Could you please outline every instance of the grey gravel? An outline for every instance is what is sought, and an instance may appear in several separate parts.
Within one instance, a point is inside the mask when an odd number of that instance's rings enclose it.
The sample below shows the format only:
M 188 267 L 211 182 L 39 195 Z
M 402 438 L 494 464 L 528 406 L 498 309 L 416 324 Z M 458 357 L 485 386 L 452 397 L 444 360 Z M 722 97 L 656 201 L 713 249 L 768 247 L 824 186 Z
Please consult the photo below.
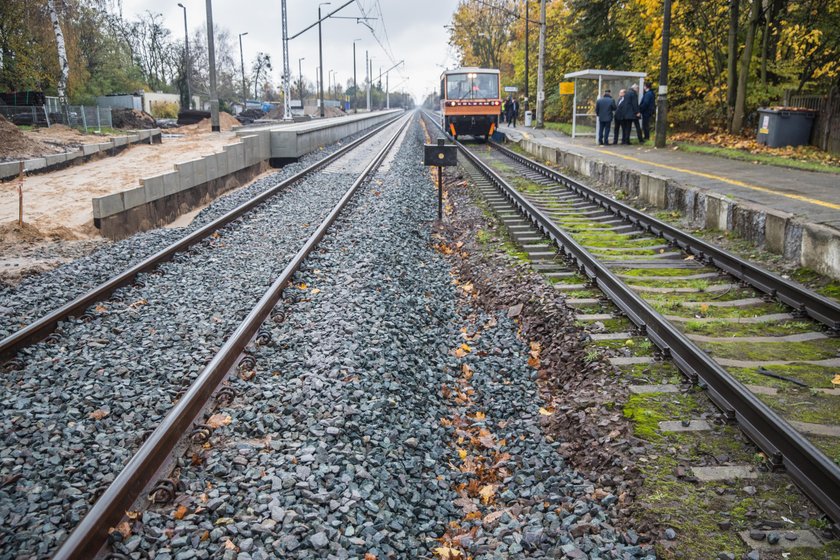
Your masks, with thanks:
M 491 316 L 458 298 L 446 260 L 432 248 L 430 226 L 435 210 L 435 194 L 422 161 L 419 127 L 414 124 L 398 154 L 354 200 L 284 295 L 283 321 L 270 323 L 272 343 L 251 349 L 257 374 L 247 380 L 237 375 L 228 381 L 239 395 L 233 403 L 215 412 L 230 415 L 232 422 L 215 430 L 206 449 L 198 448 L 199 464 L 185 457 L 179 464 L 184 491 L 178 498 L 191 512 L 179 521 L 172 516 L 173 506 L 159 506 L 143 513 L 142 553 L 154 558 L 178 536 L 194 537 L 212 531 L 211 538 L 190 542 L 209 557 L 227 557 L 230 547 L 242 555 L 245 541 L 251 558 L 363 558 L 366 553 L 381 558 L 429 558 L 454 520 L 472 534 L 460 542 L 473 558 L 653 558 L 650 546 L 628 541 L 612 524 L 615 502 L 604 505 L 591 497 L 595 487 L 589 479 L 567 467 L 555 449 L 558 444 L 544 439 L 540 425 L 540 398 L 527 363 L 528 350 L 505 313 Z M 456 428 L 442 424 L 441 418 L 467 417 L 481 411 L 497 439 L 506 439 L 507 471 L 491 507 L 472 497 L 460 502 L 456 488 L 469 477 L 460 470 Z M 457 386 L 463 363 L 473 368 L 471 404 L 460 405 L 444 394 L 442 385 Z M 472 329 L 485 325 L 468 356 L 457 359 L 451 351 L 464 342 L 461 328 Z M 476 508 L 484 517 L 465 522 L 465 508 Z
M 97 305 L 92 322 L 70 321 L 60 325 L 61 341 L 57 344 L 39 343 L 19 353 L 25 369 L 3 374 L 0 417 L 4 429 L 0 446 L 0 481 L 14 480 L 0 488 L 0 559 L 49 556 L 75 526 L 137 448 L 203 368 L 355 178 L 359 160 L 366 161 L 382 142 L 381 138 L 314 177 L 296 185 L 202 243 L 161 266 L 158 273 L 141 275 L 142 286 L 119 289 L 113 300 Z M 52 293 L 54 283 L 88 270 L 89 262 L 45 276 L 42 284 L 29 283 L 17 292 L 29 289 L 29 304 Z M 159 235 L 171 239 L 177 232 L 154 232 L 127 240 L 140 246 Z M 232 206 L 234 201 L 223 199 L 203 213 L 204 220 Z M 251 194 L 277 181 L 275 175 L 250 188 Z M 117 255 L 122 243 L 111 246 L 109 254 Z M 67 291 L 77 290 L 81 284 L 68 282 Z M 134 256 L 110 260 L 122 264 Z M 195 547 L 191 539 L 181 546 Z M 224 514 L 224 504 L 214 511 Z

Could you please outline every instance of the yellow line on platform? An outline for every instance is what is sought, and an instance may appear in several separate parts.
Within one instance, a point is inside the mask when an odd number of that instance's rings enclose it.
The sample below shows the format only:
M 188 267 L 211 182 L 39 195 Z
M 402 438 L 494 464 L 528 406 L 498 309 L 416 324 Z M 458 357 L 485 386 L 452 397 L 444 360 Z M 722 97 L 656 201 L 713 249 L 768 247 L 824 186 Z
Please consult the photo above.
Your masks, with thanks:
M 698 176 L 719 181 L 757 191 L 785 197 L 799 201 L 808 203 L 836 210 L 840 210 L 840 204 L 833 203 L 800 195 L 782 192 L 766 187 L 750 184 L 745 182 L 716 175 L 663 164 L 656 163 L 630 156 L 624 155 L 609 151 L 581 146 L 577 146 L 584 149 L 644 164 Z

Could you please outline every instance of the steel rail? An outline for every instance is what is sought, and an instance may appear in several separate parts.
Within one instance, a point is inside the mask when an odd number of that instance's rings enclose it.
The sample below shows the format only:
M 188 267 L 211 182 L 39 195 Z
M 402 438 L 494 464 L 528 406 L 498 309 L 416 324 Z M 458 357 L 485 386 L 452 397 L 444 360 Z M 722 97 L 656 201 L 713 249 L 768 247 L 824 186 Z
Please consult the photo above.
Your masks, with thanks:
M 24 347 L 38 342 L 55 330 L 59 322 L 72 316 L 79 315 L 92 305 L 111 295 L 116 290 L 131 283 L 138 274 L 152 270 L 159 264 L 172 258 L 176 253 L 181 252 L 209 236 L 217 230 L 231 223 L 290 185 L 331 163 L 375 135 L 398 119 L 399 115 L 289 178 L 249 200 L 140 262 L 45 315 L 0 341 L 0 359 L 7 359 Z
M 536 228 L 555 243 L 564 255 L 575 262 L 578 267 L 666 356 L 670 356 L 682 372 L 693 381 L 699 379 L 714 403 L 740 426 L 755 444 L 765 452 L 774 466 L 783 466 L 806 495 L 827 514 L 836 528 L 840 523 L 840 468 L 734 378 L 705 352 L 691 341 L 568 234 L 561 229 L 547 216 L 462 144 L 456 141 L 458 148 L 503 194 Z
M 834 330 L 840 330 L 840 303 L 825 297 L 749 262 L 737 256 L 663 222 L 580 183 L 548 167 L 538 163 L 492 141 L 492 147 L 521 164 L 561 184 L 585 199 L 653 234 L 665 238 L 668 242 L 693 255 L 701 262 L 705 262 L 722 270 L 762 292 L 803 313 Z
M 201 372 L 185 394 L 165 417 L 83 519 L 54 556 L 54 560 L 64 560 L 94 557 L 107 542 L 109 528 L 116 526 L 162 468 L 182 437 L 205 407 L 206 403 L 225 378 L 281 297 L 283 291 L 308 255 L 313 251 L 361 185 L 379 166 L 413 117 L 409 115 L 385 145 L 366 167 L 330 213 L 292 259 L 212 360 Z

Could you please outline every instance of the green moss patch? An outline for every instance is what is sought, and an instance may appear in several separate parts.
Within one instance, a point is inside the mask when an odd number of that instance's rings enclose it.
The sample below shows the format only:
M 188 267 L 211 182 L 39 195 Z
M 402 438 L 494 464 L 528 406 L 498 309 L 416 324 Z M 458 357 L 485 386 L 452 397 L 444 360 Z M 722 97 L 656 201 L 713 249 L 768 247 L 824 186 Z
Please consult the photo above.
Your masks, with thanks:
M 687 306 L 677 302 L 656 301 L 648 300 L 651 305 L 659 311 L 669 315 L 678 315 L 686 317 L 724 318 L 748 318 L 772 314 L 784 313 L 790 310 L 783 305 L 776 303 L 765 303 L 743 307 L 715 307 L 709 306 L 708 309 L 702 309 L 697 306 Z
M 748 344 L 740 343 L 736 340 L 732 342 L 702 342 L 698 344 L 716 358 L 725 358 L 743 360 L 760 360 L 811 361 L 822 360 L 836 357 L 840 348 L 840 339 L 831 338 L 799 342 L 752 342 Z
M 838 406 L 838 397 L 804 389 L 789 389 L 776 395 L 756 395 L 765 403 L 787 419 L 808 423 L 834 425 L 840 425 L 840 406 Z
M 651 276 L 671 276 L 675 277 L 688 276 L 704 273 L 718 272 L 711 268 L 688 269 L 684 268 L 628 268 L 620 269 L 614 269 L 614 273 L 629 276 L 640 277 Z
M 629 349 L 633 356 L 639 357 L 646 356 L 652 356 L 657 350 L 656 346 L 648 339 L 644 337 L 633 336 L 626 339 L 610 340 L 602 340 L 592 341 L 591 344 L 603 348 L 616 350 L 623 349 Z
M 764 366 L 763 369 L 773 373 L 800 381 L 813 388 L 833 388 L 831 381 L 837 373 L 837 368 L 826 367 L 806 364 L 792 364 L 776 366 Z M 791 382 L 760 374 L 756 369 L 734 368 L 728 368 L 729 373 L 733 375 L 737 380 L 745 384 L 758 385 L 786 389 L 797 386 Z
M 650 364 L 637 364 L 621 367 L 623 373 L 635 382 L 639 384 L 679 384 L 685 382 L 685 377 L 673 363 L 669 361 L 663 361 Z
M 709 322 L 693 321 L 679 324 L 682 330 L 687 333 L 716 337 L 761 336 L 784 336 L 822 330 L 821 326 L 813 322 L 792 320 L 769 323 L 734 323 L 722 321 L 713 321 Z

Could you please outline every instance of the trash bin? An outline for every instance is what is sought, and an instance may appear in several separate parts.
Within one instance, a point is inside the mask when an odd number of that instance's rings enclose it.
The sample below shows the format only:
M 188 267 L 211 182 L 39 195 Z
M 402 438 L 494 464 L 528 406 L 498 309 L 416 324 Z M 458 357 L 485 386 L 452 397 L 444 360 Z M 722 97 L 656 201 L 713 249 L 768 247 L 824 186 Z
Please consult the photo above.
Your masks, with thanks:
M 524 127 L 528 127 L 532 126 L 532 120 L 533 112 L 529 110 L 530 111 L 525 111 L 524 122 Z
M 777 147 L 805 145 L 809 143 L 812 126 L 817 113 L 809 110 L 780 108 L 774 109 L 760 107 L 757 137 L 757 142 L 770 147 Z

